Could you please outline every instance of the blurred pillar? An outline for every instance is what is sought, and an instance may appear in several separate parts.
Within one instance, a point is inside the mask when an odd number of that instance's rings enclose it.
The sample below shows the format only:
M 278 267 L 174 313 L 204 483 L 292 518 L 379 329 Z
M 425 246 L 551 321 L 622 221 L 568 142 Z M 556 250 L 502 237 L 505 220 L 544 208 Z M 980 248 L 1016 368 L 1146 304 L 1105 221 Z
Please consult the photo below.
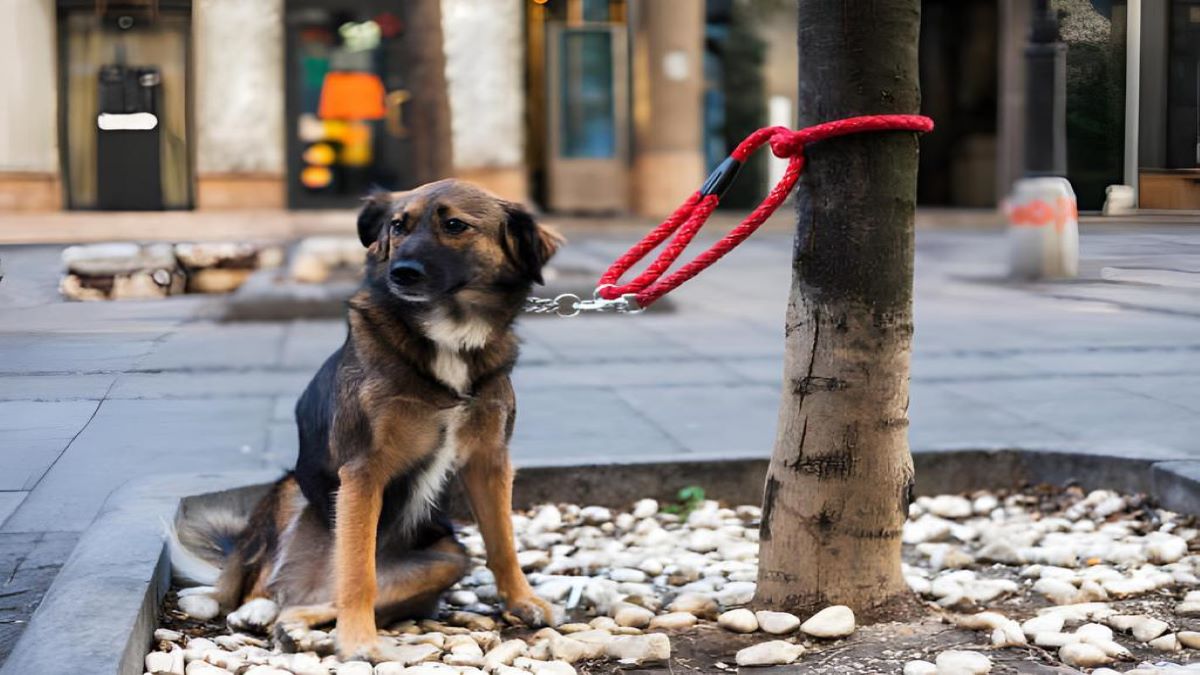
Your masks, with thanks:
M 670 212 L 699 187 L 704 178 L 705 170 L 702 142 L 703 119 L 705 3 L 695 0 L 653 0 L 639 2 L 631 6 L 634 35 L 633 60 L 633 116 L 635 143 L 633 162 L 633 200 L 635 210 L 642 215 L 661 216 Z
M 1125 185 L 1132 187 L 1134 194 L 1134 207 L 1138 204 L 1139 131 L 1142 5 L 1141 0 L 1128 0 L 1127 9 L 1126 62 L 1125 97 L 1125 128 L 1123 173 Z
M 199 0 L 193 4 L 193 29 L 195 68 L 194 96 L 197 181 L 196 206 L 201 209 L 230 208 L 283 208 L 285 200 L 284 156 L 285 86 L 283 67 L 283 0 Z
M 999 51 L 1000 69 L 998 161 L 996 195 L 1004 195 L 1009 192 L 1014 182 L 1023 176 L 1024 164 L 1025 105 L 1025 73 L 1024 50 L 1028 40 L 1031 8 L 1029 0 L 1000 0 L 1000 30 Z
M 528 200 L 528 183 L 524 161 L 525 133 L 524 50 L 522 0 L 442 0 L 441 8 L 453 137 L 453 162 L 456 176 L 472 181 L 506 199 L 524 201 Z
M 0 24 L 0 88 L 6 95 L 5 103 L 0 106 L 0 212 L 20 210 L 57 210 L 60 204 L 59 168 L 56 119 L 58 83 L 56 69 L 55 0 L 22 0 L 5 4 L 4 19 Z
M 1025 132 L 1025 175 L 1030 176 L 1065 176 L 1067 171 L 1066 142 L 1066 46 L 1058 38 L 1059 25 L 1056 11 L 1049 4 L 1048 0 L 1035 0 L 1028 43 L 1026 50 L 1026 104 L 1027 122 Z

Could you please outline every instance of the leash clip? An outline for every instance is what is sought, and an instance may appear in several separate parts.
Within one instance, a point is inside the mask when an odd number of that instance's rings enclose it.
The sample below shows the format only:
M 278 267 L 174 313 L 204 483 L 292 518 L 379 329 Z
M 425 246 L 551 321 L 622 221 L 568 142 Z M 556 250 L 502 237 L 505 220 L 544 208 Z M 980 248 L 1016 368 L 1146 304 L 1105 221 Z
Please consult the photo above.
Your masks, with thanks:
M 565 293 L 552 298 L 529 297 L 526 301 L 523 311 L 533 313 L 552 313 L 564 318 L 574 317 L 584 312 L 637 314 L 645 310 L 637 302 L 635 294 L 630 293 L 611 300 L 603 298 L 599 295 L 600 291 L 609 285 L 603 285 L 595 290 L 591 299 L 581 299 L 577 294 Z
M 645 310 L 637 301 L 635 294 L 629 293 L 624 294 L 614 299 L 606 299 L 600 296 L 601 290 L 613 284 L 606 284 L 596 288 L 590 300 L 579 300 L 576 304 L 577 311 L 585 311 L 623 313 L 639 313 Z

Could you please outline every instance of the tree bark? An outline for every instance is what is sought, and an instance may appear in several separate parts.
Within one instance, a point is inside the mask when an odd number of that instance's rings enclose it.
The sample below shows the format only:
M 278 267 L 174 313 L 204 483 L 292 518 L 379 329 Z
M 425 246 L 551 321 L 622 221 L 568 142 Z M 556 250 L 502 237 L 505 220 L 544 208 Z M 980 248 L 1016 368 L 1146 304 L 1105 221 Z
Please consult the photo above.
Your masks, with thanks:
M 405 121 L 409 129 L 414 182 L 418 185 L 452 176 L 453 170 L 451 121 L 440 7 L 440 0 L 408 0 L 396 6 L 403 12 L 404 28 L 402 47 L 405 63 L 407 84 L 413 98 L 404 104 Z
M 765 487 L 756 604 L 805 614 L 831 604 L 847 604 L 866 619 L 884 618 L 913 599 L 901 573 L 901 535 L 914 479 L 907 439 L 908 380 L 912 330 L 913 231 L 917 168 L 917 138 L 909 132 L 880 132 L 824 141 L 806 149 L 807 165 L 797 191 L 797 229 L 793 254 L 793 279 L 785 329 L 784 386 L 777 437 Z M 862 114 L 919 112 L 917 55 L 920 0 L 799 0 L 799 126 Z

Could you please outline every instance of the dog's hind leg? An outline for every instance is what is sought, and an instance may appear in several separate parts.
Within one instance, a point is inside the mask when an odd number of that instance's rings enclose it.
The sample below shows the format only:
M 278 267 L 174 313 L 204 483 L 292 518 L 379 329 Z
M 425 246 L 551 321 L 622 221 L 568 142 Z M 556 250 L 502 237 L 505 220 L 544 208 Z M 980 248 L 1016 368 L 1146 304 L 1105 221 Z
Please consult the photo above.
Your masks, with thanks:
M 445 590 L 457 582 L 468 571 L 470 560 L 463 548 L 452 536 L 446 536 L 427 548 L 406 552 L 392 559 L 382 560 L 378 574 L 378 593 L 376 601 L 376 615 L 381 625 L 404 619 L 429 616 L 435 608 L 439 597 Z

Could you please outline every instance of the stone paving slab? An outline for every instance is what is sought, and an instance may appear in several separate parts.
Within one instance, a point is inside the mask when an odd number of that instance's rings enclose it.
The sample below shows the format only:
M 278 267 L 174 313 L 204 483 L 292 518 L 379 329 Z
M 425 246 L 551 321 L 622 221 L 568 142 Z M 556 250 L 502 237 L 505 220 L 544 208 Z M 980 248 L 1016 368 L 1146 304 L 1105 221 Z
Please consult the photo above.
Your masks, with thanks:
M 80 531 L 88 525 L 107 496 L 118 486 L 135 477 L 158 473 L 201 472 L 217 467 L 228 470 L 262 468 L 266 439 L 264 426 L 271 409 L 271 399 L 246 397 L 233 399 L 142 400 L 106 400 L 95 417 L 0 531 L 31 532 L 50 530 Z
M 261 397 L 285 394 L 295 400 L 313 375 L 307 370 L 287 370 L 201 371 L 139 372 L 123 374 L 116 382 L 108 394 L 108 399 L 184 399 Z
M 0 403 L 0 473 L 0 490 L 31 490 L 66 449 L 76 435 L 87 425 L 99 404 L 93 401 L 8 401 Z
M 0 491 L 0 527 L 13 514 L 23 501 L 28 494 L 28 491 Z
M 38 532 L 34 533 L 0 533 L 0 663 L 4 662 L 79 538 L 78 532 Z
M 775 428 L 778 419 L 780 394 L 778 387 L 759 385 L 706 385 L 687 386 L 621 387 L 617 391 L 624 401 L 663 430 L 682 447 L 693 453 L 718 454 L 730 457 L 768 456 L 774 444 Z
M 287 328 L 286 324 L 256 323 L 252 324 L 211 324 L 197 325 L 168 335 L 138 366 L 145 370 L 194 370 L 206 368 L 239 369 L 261 368 L 279 363 Z
M 0 375 L 0 401 L 51 401 L 86 400 L 98 401 L 103 398 L 118 377 L 116 373 Z
M 118 372 L 131 369 L 152 350 L 161 334 L 89 331 L 56 334 L 52 340 L 39 333 L 26 333 L 0 332 L 0 373 L 7 374 L 45 373 L 50 374 Z

